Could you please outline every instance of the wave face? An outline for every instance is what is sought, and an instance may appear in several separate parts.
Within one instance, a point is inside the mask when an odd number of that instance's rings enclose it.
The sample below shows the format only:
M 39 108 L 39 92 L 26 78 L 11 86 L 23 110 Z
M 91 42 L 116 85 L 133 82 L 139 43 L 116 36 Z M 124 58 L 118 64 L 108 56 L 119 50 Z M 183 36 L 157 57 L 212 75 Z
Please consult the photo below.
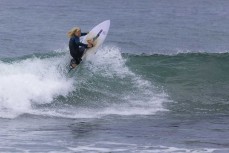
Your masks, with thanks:
M 173 103 L 168 103 L 167 108 L 168 109 L 176 113 L 183 114 L 210 114 L 215 113 L 224 114 L 228 114 L 229 108 L 228 110 L 229 99 L 228 95 L 229 87 L 229 53 L 190 53 L 180 53 L 172 55 L 140 55 L 136 56 L 130 55 L 128 65 L 134 70 L 135 68 L 137 74 L 141 74 L 144 79 L 148 79 L 152 78 L 152 81 L 163 86 L 166 92 L 173 101 Z M 125 55 L 128 57 L 129 55 Z
M 128 58 L 122 55 L 120 49 L 116 47 L 108 46 L 100 49 L 96 55 L 91 57 L 86 61 L 70 76 L 67 72 L 67 66 L 70 59 L 69 54 L 64 51 L 60 51 L 46 54 L 38 54 L 17 58 L 10 59 L 10 58 L 0 60 L 0 110 L 0 118 L 14 118 L 24 114 L 40 115 L 49 116 L 69 118 L 95 118 L 107 115 L 149 115 L 154 114 L 159 111 L 163 111 L 168 110 L 163 107 L 163 103 L 169 100 L 168 96 L 159 85 L 154 84 L 153 80 L 142 77 L 143 75 L 133 71 L 129 65 L 128 61 L 137 57 Z M 139 57 L 140 59 L 146 57 Z

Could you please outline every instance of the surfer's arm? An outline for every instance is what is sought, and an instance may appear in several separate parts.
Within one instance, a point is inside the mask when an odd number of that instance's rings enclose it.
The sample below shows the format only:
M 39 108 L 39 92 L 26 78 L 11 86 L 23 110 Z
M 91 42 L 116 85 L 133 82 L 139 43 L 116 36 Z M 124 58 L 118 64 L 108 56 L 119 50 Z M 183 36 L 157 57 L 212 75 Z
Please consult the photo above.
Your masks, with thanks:
M 86 33 L 81 33 L 81 36 L 84 36 L 88 34 L 88 32 Z
M 86 48 L 90 48 L 94 46 L 93 44 L 85 44 L 80 42 L 76 42 L 76 45 L 85 47 Z
M 74 41 L 77 46 L 82 46 L 86 48 L 91 48 L 93 46 L 90 44 L 85 44 L 79 41 L 79 37 L 76 37 L 75 36 Z
M 76 42 L 76 45 L 86 47 L 84 48 L 88 48 L 88 45 L 80 42 Z
M 78 46 L 82 46 L 86 48 L 89 48 L 88 45 L 81 42 L 80 43 L 79 37 L 75 37 L 73 38 L 76 45 Z

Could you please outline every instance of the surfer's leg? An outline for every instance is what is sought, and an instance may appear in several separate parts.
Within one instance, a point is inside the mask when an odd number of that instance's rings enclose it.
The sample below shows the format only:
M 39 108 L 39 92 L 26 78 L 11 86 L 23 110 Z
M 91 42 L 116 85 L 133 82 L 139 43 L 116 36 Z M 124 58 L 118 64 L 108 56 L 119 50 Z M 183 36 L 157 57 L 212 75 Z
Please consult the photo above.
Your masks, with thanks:
M 82 57 L 86 49 L 86 48 L 82 46 L 82 47 L 79 48 L 79 53 L 80 59 Z
M 71 59 L 70 66 L 71 69 L 75 68 L 77 66 L 76 61 L 75 59 Z
M 82 60 L 81 57 L 83 56 L 85 49 L 85 47 L 80 47 L 77 53 L 75 53 L 77 54 L 73 53 L 71 55 L 73 58 L 70 63 L 70 67 L 73 68 L 74 68 L 78 65 L 79 65 Z
M 73 59 L 71 59 L 70 66 L 71 68 L 75 68 L 81 61 L 81 57 L 80 59 L 79 54 L 72 54 Z

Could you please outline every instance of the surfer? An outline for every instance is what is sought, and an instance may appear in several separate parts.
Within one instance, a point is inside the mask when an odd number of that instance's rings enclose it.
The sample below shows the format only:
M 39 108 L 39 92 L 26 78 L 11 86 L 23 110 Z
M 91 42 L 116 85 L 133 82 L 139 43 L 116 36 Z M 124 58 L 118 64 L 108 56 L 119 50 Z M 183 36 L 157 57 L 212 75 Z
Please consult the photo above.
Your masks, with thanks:
M 79 27 L 75 27 L 71 29 L 68 33 L 69 34 L 67 34 L 70 39 L 69 42 L 69 47 L 70 53 L 73 58 L 71 61 L 71 65 L 70 63 L 71 68 L 75 68 L 82 60 L 81 58 L 83 55 L 86 48 L 90 48 L 93 47 L 93 40 L 87 40 L 88 44 L 83 44 L 85 43 L 80 42 L 80 37 L 83 36 L 87 35 L 89 33 L 81 33 L 81 29 Z

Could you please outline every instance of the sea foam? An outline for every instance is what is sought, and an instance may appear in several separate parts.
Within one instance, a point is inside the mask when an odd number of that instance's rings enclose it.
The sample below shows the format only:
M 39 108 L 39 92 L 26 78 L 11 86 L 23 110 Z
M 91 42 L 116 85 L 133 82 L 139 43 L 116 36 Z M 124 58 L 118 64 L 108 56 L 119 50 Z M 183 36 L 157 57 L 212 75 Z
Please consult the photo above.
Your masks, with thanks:
M 27 59 L 11 62 L 13 63 L 0 62 L 0 110 L 0 117 L 14 117 L 23 113 L 27 113 L 31 111 L 33 104 L 38 104 L 51 103 L 54 98 L 59 95 L 66 96 L 69 92 L 73 90 L 72 80 L 64 77 L 58 68 L 61 62 L 61 58 L 48 58 L 44 59 L 33 57 Z

